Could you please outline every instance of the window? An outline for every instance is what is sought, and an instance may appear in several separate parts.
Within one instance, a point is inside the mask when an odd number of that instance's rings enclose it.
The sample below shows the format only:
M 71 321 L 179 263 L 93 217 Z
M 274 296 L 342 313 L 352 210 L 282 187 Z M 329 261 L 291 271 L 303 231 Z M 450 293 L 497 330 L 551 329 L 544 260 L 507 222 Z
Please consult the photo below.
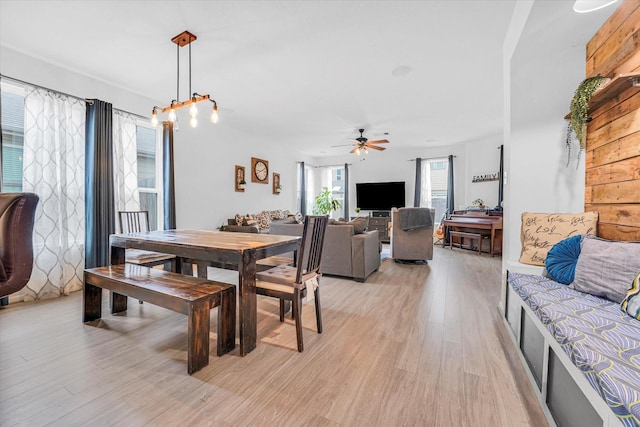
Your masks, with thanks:
M 421 206 L 435 208 L 435 214 L 434 218 L 435 226 L 439 226 L 441 219 L 447 208 L 448 167 L 448 161 L 445 159 L 437 159 L 435 160 L 427 160 L 423 161 L 423 172 L 429 169 L 429 175 L 430 193 L 427 195 L 423 194 L 421 197 Z M 425 190 L 424 185 L 422 190 Z M 427 168 L 427 163 L 429 167 Z
M 2 142 L 2 150 L 0 158 L 2 159 L 2 192 L 22 192 L 23 165 L 24 129 L 24 91 L 20 88 L 3 82 L 0 87 Z
M 161 140 L 161 133 L 149 124 L 138 123 L 136 130 L 137 158 L 137 166 L 138 186 L 140 201 L 140 208 L 149 212 L 149 224 L 150 230 L 156 230 L 163 227 L 162 208 L 160 204 L 161 196 L 161 158 L 156 154 L 160 152 Z
M 445 160 L 439 160 L 435 161 L 430 161 L 431 166 L 431 170 L 446 170 L 447 168 L 448 162 Z

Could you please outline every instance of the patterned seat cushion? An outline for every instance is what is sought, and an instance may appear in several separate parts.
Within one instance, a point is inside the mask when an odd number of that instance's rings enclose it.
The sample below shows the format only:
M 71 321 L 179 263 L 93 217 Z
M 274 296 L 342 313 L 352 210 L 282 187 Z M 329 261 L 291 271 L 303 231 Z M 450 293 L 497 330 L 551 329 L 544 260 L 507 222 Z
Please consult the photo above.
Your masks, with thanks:
M 256 274 L 256 279 L 269 282 L 292 286 L 295 282 L 297 270 L 296 267 L 285 265 L 280 265 L 275 267 Z
M 602 298 L 570 289 L 543 276 L 524 275 L 515 273 L 509 273 L 509 282 L 511 286 L 529 306 L 546 327 L 572 361 L 583 373 L 591 385 L 599 394 L 625 426 L 636 427 L 640 424 L 640 322 L 620 310 L 620 305 Z

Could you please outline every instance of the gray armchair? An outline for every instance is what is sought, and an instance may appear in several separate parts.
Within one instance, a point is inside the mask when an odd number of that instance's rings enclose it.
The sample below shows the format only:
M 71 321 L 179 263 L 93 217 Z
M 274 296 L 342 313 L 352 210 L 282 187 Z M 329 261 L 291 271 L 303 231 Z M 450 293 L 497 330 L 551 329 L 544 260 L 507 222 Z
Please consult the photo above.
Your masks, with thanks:
M 427 208 L 402 208 L 398 209 L 394 208 L 391 213 L 392 222 L 391 237 L 391 257 L 395 260 L 417 262 L 425 262 L 433 258 L 433 219 L 435 214 L 435 210 Z
M 35 213 L 39 197 L 32 193 L 0 193 L 0 299 L 24 288 L 30 278 L 33 265 L 33 233 Z

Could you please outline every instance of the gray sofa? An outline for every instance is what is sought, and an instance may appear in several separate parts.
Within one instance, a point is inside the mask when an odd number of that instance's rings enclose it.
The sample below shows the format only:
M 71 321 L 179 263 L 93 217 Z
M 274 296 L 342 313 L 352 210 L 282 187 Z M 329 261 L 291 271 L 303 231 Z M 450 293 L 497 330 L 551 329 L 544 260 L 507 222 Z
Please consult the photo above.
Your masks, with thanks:
M 377 229 L 359 234 L 355 234 L 353 225 L 327 225 L 320 269 L 321 274 L 348 277 L 360 282 L 364 282 L 368 276 L 377 270 L 380 265 L 380 248 Z M 270 227 L 270 234 L 302 236 L 303 224 L 294 224 L 272 223 Z

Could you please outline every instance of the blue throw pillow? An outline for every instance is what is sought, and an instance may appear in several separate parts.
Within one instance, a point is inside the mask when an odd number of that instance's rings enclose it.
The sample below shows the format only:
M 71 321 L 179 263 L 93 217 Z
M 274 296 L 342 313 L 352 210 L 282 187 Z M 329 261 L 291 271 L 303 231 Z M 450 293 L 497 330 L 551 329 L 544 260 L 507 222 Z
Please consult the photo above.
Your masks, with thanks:
M 577 235 L 565 239 L 555 244 L 547 254 L 545 261 L 545 266 L 549 277 L 556 282 L 568 285 L 572 283 L 574 279 L 576 266 L 581 249 L 580 245 L 582 239 L 582 235 Z

